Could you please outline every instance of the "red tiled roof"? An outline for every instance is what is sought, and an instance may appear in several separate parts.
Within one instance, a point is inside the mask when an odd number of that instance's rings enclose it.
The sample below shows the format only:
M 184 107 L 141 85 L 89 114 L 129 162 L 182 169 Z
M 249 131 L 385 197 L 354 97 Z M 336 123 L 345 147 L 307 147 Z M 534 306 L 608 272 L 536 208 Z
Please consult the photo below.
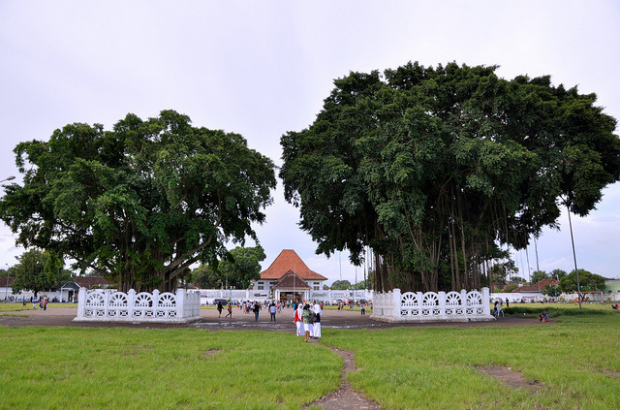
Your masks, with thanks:
M 309 269 L 303 261 L 299 257 L 294 250 L 283 250 L 269 267 L 270 268 L 260 273 L 260 278 L 264 280 L 277 280 L 283 277 L 287 272 L 291 271 L 304 280 L 327 280 L 327 278 Z
M 273 287 L 279 289 L 293 289 L 306 290 L 311 288 L 306 282 L 293 272 L 294 271 L 289 270 Z
M 73 281 L 81 287 L 88 289 L 90 289 L 94 286 L 99 285 L 114 285 L 115 283 L 101 277 L 95 276 L 77 276 L 73 278 Z
M 523 286 L 514 290 L 512 293 L 533 292 L 539 292 L 543 290 L 547 285 L 553 285 L 551 284 L 557 285 L 558 281 L 554 279 L 544 279 L 532 285 Z

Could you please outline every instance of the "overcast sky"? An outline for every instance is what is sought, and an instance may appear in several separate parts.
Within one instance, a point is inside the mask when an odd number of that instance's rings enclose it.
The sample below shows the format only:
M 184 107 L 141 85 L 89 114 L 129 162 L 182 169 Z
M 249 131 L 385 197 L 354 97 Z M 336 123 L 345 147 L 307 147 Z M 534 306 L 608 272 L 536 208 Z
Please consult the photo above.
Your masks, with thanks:
M 240 133 L 248 140 L 248 145 L 281 164 L 280 137 L 288 131 L 299 131 L 311 125 L 333 87 L 333 80 L 354 71 L 383 70 L 416 61 L 425 66 L 454 62 L 470 65 L 499 65 L 498 76 L 510 79 L 525 73 L 531 77 L 549 74 L 554 85 L 578 86 L 580 93 L 596 93 L 604 112 L 620 120 L 620 2 L 616 1 L 361 1 L 107 1 L 103 2 L 2 0 L 0 6 L 0 180 L 18 174 L 12 149 L 22 140 L 48 140 L 54 130 L 75 122 L 103 124 L 107 129 L 130 112 L 144 119 L 158 115 L 162 109 L 173 109 L 191 117 L 194 126 Z M 329 259 L 315 254 L 315 245 L 308 235 L 298 229 L 299 211 L 285 202 L 280 182 L 273 205 L 267 211 L 268 221 L 256 230 L 268 256 L 262 266 L 265 270 L 283 249 L 294 249 L 310 268 L 328 277 L 329 283 L 342 277 L 352 282 L 363 279 L 363 267 L 357 269 L 347 263 L 347 253 Z M 607 277 L 620 277 L 620 183 L 606 188 L 602 202 L 587 218 L 573 217 L 578 266 Z M 561 215 L 561 232 L 545 231 L 537 243 L 539 269 L 574 269 L 566 214 Z M 12 266 L 23 250 L 15 246 L 15 237 L 5 225 L 0 226 L 0 267 Z M 527 278 L 528 256 L 532 272 L 538 266 L 534 246 L 516 255 L 517 264 Z

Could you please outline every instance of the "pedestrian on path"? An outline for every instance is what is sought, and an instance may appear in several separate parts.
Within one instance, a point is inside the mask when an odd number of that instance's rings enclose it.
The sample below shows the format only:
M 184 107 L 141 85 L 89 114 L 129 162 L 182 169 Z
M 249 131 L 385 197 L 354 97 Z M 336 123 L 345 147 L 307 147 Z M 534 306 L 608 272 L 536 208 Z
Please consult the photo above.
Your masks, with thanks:
M 275 304 L 275 303 L 272 302 L 269 308 L 269 311 L 271 316 L 270 321 L 276 322 L 276 316 L 277 308 Z
M 298 321 L 299 327 L 298 325 L 297 331 L 298 329 L 298 336 L 304 336 L 303 312 L 303 307 L 301 304 L 297 304 L 297 307 L 295 311 L 299 320 Z
M 254 302 L 254 306 L 253 311 L 255 315 L 255 321 L 258 321 L 260 309 L 260 304 L 258 302 Z
M 309 305 L 307 304 L 303 306 L 302 314 L 302 318 L 304 330 L 305 342 L 309 342 L 310 338 L 310 312 Z
M 228 318 L 230 316 L 232 319 L 232 303 L 229 303 L 228 308 L 228 315 L 227 313 L 226 318 Z
M 322 312 L 320 304 L 319 305 L 316 301 L 312 309 L 314 313 L 314 315 L 313 332 L 312 337 L 316 339 L 321 338 L 321 314 Z

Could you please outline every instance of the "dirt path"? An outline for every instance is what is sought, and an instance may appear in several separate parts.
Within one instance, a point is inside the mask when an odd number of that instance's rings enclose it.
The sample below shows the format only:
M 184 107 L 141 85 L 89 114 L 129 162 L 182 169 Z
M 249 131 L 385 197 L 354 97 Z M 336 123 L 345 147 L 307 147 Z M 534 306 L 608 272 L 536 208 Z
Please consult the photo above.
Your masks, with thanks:
M 354 363 L 354 356 L 352 352 L 344 351 L 334 348 L 329 348 L 335 353 L 342 357 L 344 361 L 344 365 L 341 380 L 341 387 L 336 391 L 329 394 L 318 401 L 306 407 L 317 406 L 327 410 L 383 410 L 378 404 L 368 399 L 359 392 L 352 389 L 346 377 L 348 373 L 359 370 Z

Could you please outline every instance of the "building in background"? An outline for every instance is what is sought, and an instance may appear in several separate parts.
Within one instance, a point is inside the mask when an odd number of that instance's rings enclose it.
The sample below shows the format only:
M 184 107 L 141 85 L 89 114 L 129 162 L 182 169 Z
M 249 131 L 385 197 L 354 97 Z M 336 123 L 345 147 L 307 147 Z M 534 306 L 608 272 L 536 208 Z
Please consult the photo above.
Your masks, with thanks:
M 269 267 L 264 271 L 260 273 L 260 279 L 254 281 L 252 289 L 250 291 L 250 299 L 273 299 L 285 302 L 290 301 L 297 301 L 310 300 L 312 291 L 322 291 L 325 282 L 328 278 L 320 274 L 309 269 L 294 250 L 283 250 Z

